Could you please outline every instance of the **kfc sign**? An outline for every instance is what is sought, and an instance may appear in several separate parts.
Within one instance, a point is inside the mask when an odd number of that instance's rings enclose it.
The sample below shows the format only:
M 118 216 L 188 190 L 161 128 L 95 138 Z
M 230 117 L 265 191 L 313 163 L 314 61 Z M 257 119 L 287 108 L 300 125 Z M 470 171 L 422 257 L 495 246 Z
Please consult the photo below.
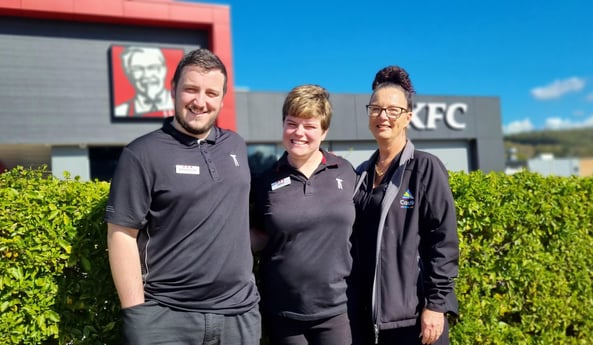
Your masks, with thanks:
M 414 115 L 411 121 L 411 125 L 417 130 L 435 130 L 438 126 L 437 122 L 442 122 L 450 128 L 454 130 L 464 130 L 466 127 L 466 123 L 462 121 L 464 116 L 467 112 L 468 106 L 464 103 L 455 103 L 449 104 L 438 102 L 417 102 L 413 111 Z
M 110 54 L 111 62 L 112 98 L 113 102 L 112 109 L 114 118 L 162 118 L 174 115 L 174 107 L 169 86 L 176 67 L 184 53 L 183 49 L 136 46 L 126 46 L 112 45 Z

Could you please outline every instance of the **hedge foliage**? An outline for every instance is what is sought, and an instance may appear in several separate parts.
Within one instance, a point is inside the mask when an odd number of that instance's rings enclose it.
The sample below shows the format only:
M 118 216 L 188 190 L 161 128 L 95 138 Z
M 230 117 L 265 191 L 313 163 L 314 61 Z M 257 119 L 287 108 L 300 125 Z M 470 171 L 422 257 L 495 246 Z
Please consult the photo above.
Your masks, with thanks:
M 0 175 L 0 344 L 117 344 L 119 303 L 110 277 L 106 248 L 106 230 L 102 221 L 109 184 L 98 182 L 81 182 L 76 179 L 61 180 L 47 175 L 45 170 L 28 170 L 17 168 Z
M 527 344 L 532 345 L 593 344 L 593 216 L 593 178 L 575 178 L 547 177 L 525 172 L 509 176 L 497 173 L 451 173 L 451 185 L 457 205 L 461 255 L 457 292 L 460 300 L 460 317 L 451 330 L 451 343 L 455 345 L 478 345 Z M 109 271 L 106 249 L 106 227 L 102 220 L 109 184 L 101 182 L 83 182 L 73 179 L 59 180 L 50 176 L 43 170 L 28 170 L 17 168 L 0 176 L 0 344 L 117 344 L 119 337 L 119 304 Z
M 452 174 L 451 182 L 457 206 L 461 256 L 457 293 L 460 299 L 460 322 L 452 330 L 452 344 L 551 344 L 593 344 L 593 202 L 593 178 L 577 178 L 547 177 L 525 172 L 509 176 L 501 174 L 467 173 Z

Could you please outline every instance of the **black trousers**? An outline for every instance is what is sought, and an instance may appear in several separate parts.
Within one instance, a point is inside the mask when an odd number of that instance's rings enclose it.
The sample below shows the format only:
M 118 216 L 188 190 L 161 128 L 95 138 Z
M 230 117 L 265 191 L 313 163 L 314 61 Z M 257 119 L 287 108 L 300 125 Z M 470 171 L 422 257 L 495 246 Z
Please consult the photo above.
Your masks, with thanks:
M 379 345 L 422 345 L 421 341 L 420 332 L 421 330 L 420 321 L 418 320 L 417 324 L 413 326 L 379 331 Z M 354 334 L 353 345 L 370 345 L 375 344 L 375 337 L 373 327 L 365 327 Z M 449 345 L 449 325 L 447 320 L 445 317 L 444 329 L 442 335 L 433 345 Z
M 346 313 L 325 319 L 312 321 L 300 321 L 272 315 L 264 314 L 263 318 L 264 322 L 264 330 L 268 334 L 271 345 L 351 345 L 352 341 L 350 327 L 350 323 L 347 314 Z

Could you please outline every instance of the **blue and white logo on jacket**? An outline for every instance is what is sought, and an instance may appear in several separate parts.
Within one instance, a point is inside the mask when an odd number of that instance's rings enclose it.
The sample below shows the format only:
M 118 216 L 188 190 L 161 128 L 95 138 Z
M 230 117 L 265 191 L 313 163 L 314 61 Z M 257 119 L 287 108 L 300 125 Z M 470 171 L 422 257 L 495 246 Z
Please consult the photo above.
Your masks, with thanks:
M 414 196 L 412 194 L 408 188 L 403 194 L 401 199 L 400 200 L 400 208 L 407 209 L 409 209 L 414 208 L 415 202 Z

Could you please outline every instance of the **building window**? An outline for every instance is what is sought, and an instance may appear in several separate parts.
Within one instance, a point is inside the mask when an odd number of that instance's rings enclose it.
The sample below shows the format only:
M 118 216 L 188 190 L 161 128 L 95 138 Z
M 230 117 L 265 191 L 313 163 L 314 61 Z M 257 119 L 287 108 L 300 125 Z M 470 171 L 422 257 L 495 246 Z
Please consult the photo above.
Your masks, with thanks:
M 278 152 L 276 144 L 247 144 L 248 157 L 248 161 L 251 172 L 252 175 L 256 175 L 262 172 L 266 169 L 272 166 L 276 161 L 278 157 Z
M 120 155 L 124 147 L 89 147 L 90 174 L 91 180 L 110 181 L 112 178 Z

